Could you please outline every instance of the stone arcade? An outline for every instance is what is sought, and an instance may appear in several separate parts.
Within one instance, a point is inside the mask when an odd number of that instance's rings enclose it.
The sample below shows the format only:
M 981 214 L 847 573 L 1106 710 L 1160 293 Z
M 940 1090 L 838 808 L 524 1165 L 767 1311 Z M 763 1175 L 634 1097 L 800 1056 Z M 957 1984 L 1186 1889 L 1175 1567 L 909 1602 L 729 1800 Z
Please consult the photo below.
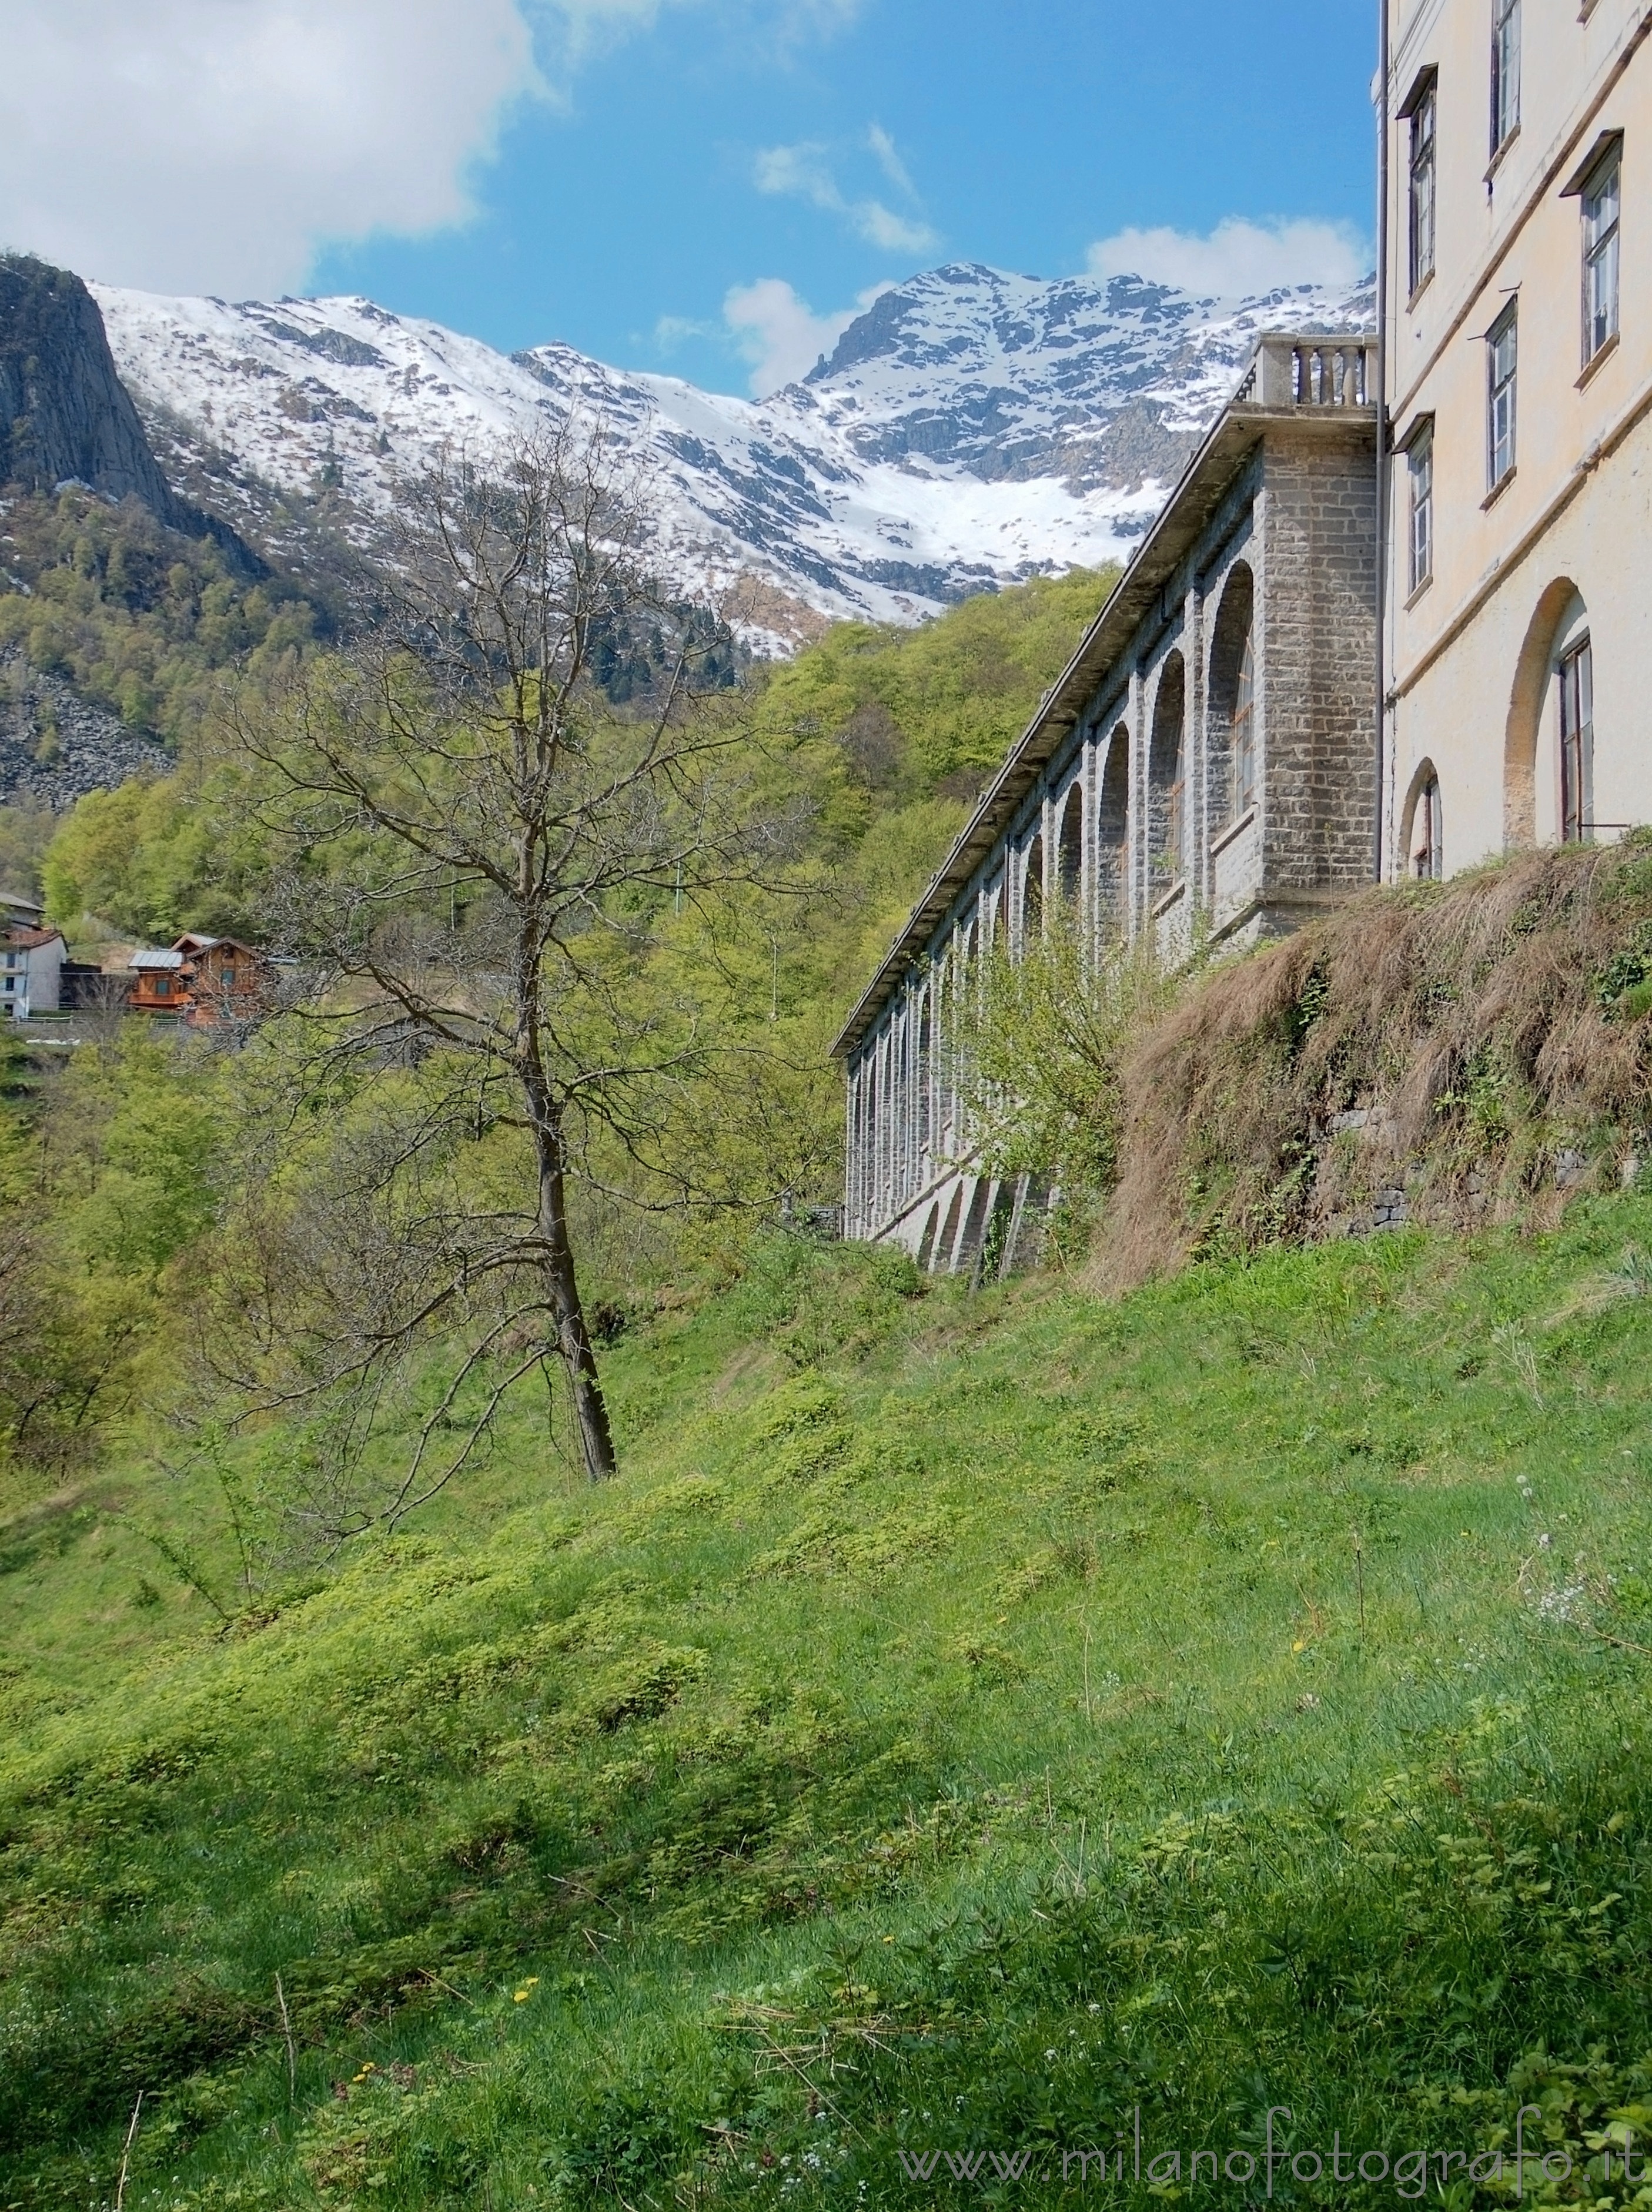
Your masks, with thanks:
M 1233 945 L 1291 929 L 1316 907 L 1370 881 L 1376 871 L 1378 808 L 1375 678 L 1376 349 L 1366 334 L 1272 336 L 1262 339 L 1239 386 L 1068 665 L 980 803 L 835 1043 L 847 1077 L 847 1237 L 900 1244 L 929 1270 L 975 1269 L 989 1249 L 1013 1266 L 1030 1194 L 981 1175 L 938 1051 L 943 1000 L 993 936 L 1014 949 L 1063 901 L 1094 943 L 1151 930 L 1168 952 L 1200 927 Z

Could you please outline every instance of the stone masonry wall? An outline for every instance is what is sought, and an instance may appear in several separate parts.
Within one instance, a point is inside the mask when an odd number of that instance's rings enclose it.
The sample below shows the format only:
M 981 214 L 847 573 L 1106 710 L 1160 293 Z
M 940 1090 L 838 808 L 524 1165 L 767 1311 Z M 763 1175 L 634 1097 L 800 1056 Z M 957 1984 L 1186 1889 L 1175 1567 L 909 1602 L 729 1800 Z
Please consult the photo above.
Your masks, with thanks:
M 1373 879 L 1377 792 L 1375 748 L 1376 493 L 1374 433 L 1364 428 L 1345 438 L 1274 433 L 1269 443 L 1265 504 L 1265 576 L 1260 613 L 1266 681 L 1264 745 L 1266 880 L 1270 892 L 1352 890 Z

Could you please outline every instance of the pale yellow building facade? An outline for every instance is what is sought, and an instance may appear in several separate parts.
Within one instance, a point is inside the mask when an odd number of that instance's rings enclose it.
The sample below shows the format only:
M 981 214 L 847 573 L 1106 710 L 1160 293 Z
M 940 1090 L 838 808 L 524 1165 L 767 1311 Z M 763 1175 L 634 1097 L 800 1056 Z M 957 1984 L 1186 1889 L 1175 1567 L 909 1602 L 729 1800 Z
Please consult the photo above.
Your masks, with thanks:
M 1652 0 L 1391 0 L 1387 83 L 1386 392 L 1390 436 L 1382 712 L 1383 875 L 1449 875 L 1515 844 L 1614 836 L 1652 813 Z

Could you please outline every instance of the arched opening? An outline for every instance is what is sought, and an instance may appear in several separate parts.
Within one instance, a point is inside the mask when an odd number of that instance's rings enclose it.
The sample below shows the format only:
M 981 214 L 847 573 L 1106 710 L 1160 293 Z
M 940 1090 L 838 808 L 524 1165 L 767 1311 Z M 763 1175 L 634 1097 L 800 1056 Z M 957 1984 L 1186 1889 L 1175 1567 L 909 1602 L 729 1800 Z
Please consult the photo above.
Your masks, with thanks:
M 1081 783 L 1075 781 L 1070 789 L 1061 817 L 1057 845 L 1057 891 L 1063 903 L 1077 902 L 1081 890 L 1083 861 L 1083 797 Z
M 1009 950 L 1009 906 L 1011 886 L 1008 864 L 991 896 L 990 939 L 993 952 L 1000 957 L 1006 957 Z
M 1165 892 L 1182 879 L 1185 871 L 1184 845 L 1186 830 L 1185 664 L 1179 650 L 1168 656 L 1161 672 L 1155 699 L 1149 755 L 1149 805 L 1148 844 L 1150 884 L 1155 895 Z
M 1256 802 L 1258 766 L 1254 647 L 1254 578 L 1248 564 L 1236 563 L 1224 586 L 1212 634 L 1208 728 L 1212 821 L 1224 825 L 1240 819 Z
M 1020 939 L 1023 949 L 1042 935 L 1044 892 L 1044 847 L 1041 834 L 1035 838 L 1026 857 L 1023 876 Z
M 893 1094 L 890 1033 L 886 1030 L 879 1038 L 876 1051 L 874 1102 L 874 1219 L 880 1222 L 888 1216 L 892 1165 L 892 1115 Z
M 916 1265 L 920 1271 L 928 1271 L 934 1247 L 935 1237 L 939 1214 L 938 1201 L 929 1208 L 916 1257 Z
M 1582 602 L 1571 580 L 1562 578 L 1552 583 L 1539 599 L 1517 660 L 1505 731 L 1503 806 L 1505 847 L 1535 844 L 1539 836 L 1538 755 L 1544 720 L 1555 675 L 1555 647 L 1564 628 L 1569 632 L 1582 614 Z
M 1406 876 L 1418 881 L 1440 881 L 1443 875 L 1442 821 L 1439 780 L 1431 763 L 1423 762 L 1413 777 L 1402 817 L 1401 843 Z
M 981 1247 L 986 1230 L 989 1202 L 993 1194 L 993 1186 L 987 1176 L 982 1176 L 975 1184 L 970 1204 L 953 1261 L 955 1271 L 973 1261 Z
M 874 1045 L 867 1060 L 865 1098 L 865 1133 L 864 1151 L 865 1168 L 862 1194 L 862 1224 L 871 1226 L 879 1218 L 879 1197 L 881 1128 L 878 1048 Z
M 1096 918 L 1098 934 L 1102 941 L 1124 933 L 1127 925 L 1127 837 L 1129 804 L 1129 733 L 1125 723 L 1117 724 L 1108 740 L 1101 782 L 1096 828 Z
M 937 1268 L 950 1269 L 955 1260 L 958 1225 L 964 1186 L 961 1179 L 954 1187 L 938 1243 L 932 1255 Z
M 932 1017 L 933 988 L 922 993 L 920 1003 L 914 1071 L 916 1091 L 915 1139 L 917 1153 L 920 1164 L 931 1149 L 932 1129 L 932 1105 L 933 1022 Z

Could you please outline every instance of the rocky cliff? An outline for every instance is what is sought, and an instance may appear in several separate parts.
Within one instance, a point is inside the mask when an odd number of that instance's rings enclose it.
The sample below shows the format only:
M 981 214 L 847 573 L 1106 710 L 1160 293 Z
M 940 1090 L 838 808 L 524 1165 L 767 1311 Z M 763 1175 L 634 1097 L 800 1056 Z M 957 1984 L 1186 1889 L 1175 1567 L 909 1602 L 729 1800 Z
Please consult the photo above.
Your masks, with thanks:
M 180 520 L 173 495 L 155 459 L 132 401 L 116 371 L 100 310 L 80 277 L 29 258 L 0 257 L 0 480 L 48 491 L 64 479 L 76 479 L 117 499 L 134 494 L 169 523 Z

